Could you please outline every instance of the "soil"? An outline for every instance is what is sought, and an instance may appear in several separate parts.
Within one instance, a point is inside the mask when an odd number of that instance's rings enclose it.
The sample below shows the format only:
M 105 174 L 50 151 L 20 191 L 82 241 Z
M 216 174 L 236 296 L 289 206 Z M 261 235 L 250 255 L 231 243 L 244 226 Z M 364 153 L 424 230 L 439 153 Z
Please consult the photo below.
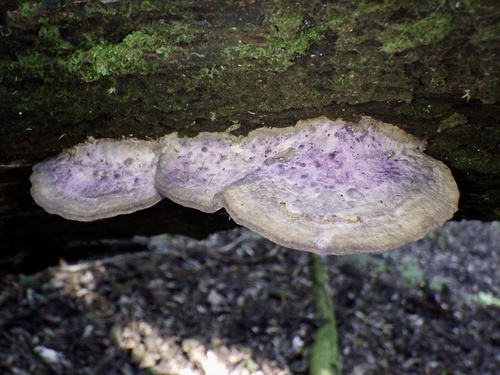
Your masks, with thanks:
M 309 254 L 280 247 L 243 228 L 216 233 L 201 241 L 182 236 L 135 237 L 132 242 L 143 247 L 143 251 L 70 264 L 62 263 L 31 275 L 9 274 L 4 276 L 0 290 L 0 372 L 8 374 L 193 374 L 308 374 L 308 356 L 315 332 L 321 322 L 315 317 L 315 298 L 308 266 Z M 323 257 L 335 303 L 342 365 L 344 374 L 497 374 L 500 367 L 500 276 L 499 268 L 500 222 L 485 223 L 470 221 L 447 223 L 421 240 L 386 254 Z

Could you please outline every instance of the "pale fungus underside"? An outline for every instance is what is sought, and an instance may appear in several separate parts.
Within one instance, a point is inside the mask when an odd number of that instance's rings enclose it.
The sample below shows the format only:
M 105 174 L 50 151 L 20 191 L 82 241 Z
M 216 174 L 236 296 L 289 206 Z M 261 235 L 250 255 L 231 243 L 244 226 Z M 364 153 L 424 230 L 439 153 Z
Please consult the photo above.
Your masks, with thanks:
M 130 213 L 153 206 L 159 202 L 162 198 L 155 188 L 154 179 L 158 158 L 156 150 L 157 144 L 151 142 L 132 139 L 118 141 L 114 140 L 99 140 L 92 139 L 65 151 L 58 156 L 36 164 L 33 168 L 33 173 L 30 178 L 32 185 L 31 193 L 36 203 L 50 213 L 59 215 L 67 219 L 79 221 L 91 221 Z
M 144 141 L 116 141 L 116 145 L 123 153 L 100 151 L 95 158 L 89 148 L 101 145 L 96 141 L 77 146 L 71 151 L 76 155 L 85 155 L 84 170 L 80 162 L 76 163 L 67 153 L 34 167 L 32 194 L 37 202 L 49 212 L 71 219 L 84 221 L 114 216 L 147 207 L 166 197 L 180 204 L 207 212 L 214 212 L 223 206 L 235 221 L 286 247 L 324 254 L 343 254 L 387 251 L 423 237 L 429 231 L 452 217 L 457 208 L 459 193 L 450 171 L 444 164 L 424 154 L 422 142 L 393 126 L 365 117 L 357 124 L 328 120 L 325 116 L 300 122 L 294 127 L 255 130 L 243 138 L 228 134 L 202 133 L 193 138 L 181 138 L 175 133 L 148 144 Z M 111 178 L 117 171 L 119 176 L 128 175 L 124 183 Z M 106 179 L 99 175 L 104 163 L 105 167 Z M 135 161 L 130 165 L 125 165 L 128 158 Z M 114 147 L 110 141 L 105 141 L 108 148 Z M 138 148 L 130 146 L 137 142 Z

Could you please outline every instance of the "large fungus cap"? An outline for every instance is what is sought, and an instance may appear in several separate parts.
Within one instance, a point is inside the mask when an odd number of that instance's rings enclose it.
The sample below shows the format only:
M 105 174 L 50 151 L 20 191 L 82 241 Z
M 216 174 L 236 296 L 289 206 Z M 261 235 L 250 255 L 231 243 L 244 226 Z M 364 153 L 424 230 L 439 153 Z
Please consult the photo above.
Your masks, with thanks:
M 273 163 L 263 163 L 259 168 L 220 193 L 216 197 L 235 221 L 286 247 L 324 254 L 343 254 L 388 251 L 404 244 L 422 238 L 429 231 L 450 219 L 457 208 L 459 193 L 455 182 L 448 168 L 442 163 L 424 154 L 421 142 L 396 127 L 364 117 L 358 125 L 331 121 L 324 117 L 299 122 L 294 128 L 257 130 L 249 134 L 246 144 L 261 144 L 264 139 L 287 139 L 279 143 L 278 153 L 287 156 L 275 158 Z
M 157 143 L 130 139 L 121 141 L 107 140 L 92 140 L 78 145 L 66 151 L 60 155 L 37 164 L 33 168 L 33 173 L 30 178 L 32 184 L 31 193 L 36 203 L 50 213 L 57 214 L 67 219 L 81 221 L 91 221 L 129 213 L 152 206 L 162 199 L 155 188 L 154 179 L 158 157 L 156 150 L 158 147 Z

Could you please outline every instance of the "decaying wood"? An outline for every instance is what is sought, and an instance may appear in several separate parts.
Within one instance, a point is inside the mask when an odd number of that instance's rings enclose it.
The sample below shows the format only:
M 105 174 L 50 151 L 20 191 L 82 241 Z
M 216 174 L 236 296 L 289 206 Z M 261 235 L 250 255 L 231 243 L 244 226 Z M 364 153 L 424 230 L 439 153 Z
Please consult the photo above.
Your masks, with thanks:
M 499 106 L 499 44 L 495 29 L 500 13 L 496 4 L 450 2 L 437 7 L 435 1 L 368 4 L 361 2 L 330 2 L 316 1 L 291 4 L 285 1 L 150 1 L 146 3 L 126 1 L 35 2 L 9 3 L 0 6 L 0 145 L 0 240 L 3 260 L 8 255 L 46 251 L 98 236 L 112 238 L 137 234 L 186 231 L 210 221 L 212 230 L 221 229 L 228 223 L 226 215 L 191 217 L 191 211 L 169 204 L 125 217 L 89 225 L 66 222 L 43 213 L 30 199 L 28 180 L 31 165 L 91 137 L 100 138 L 155 138 L 176 130 L 188 136 L 201 131 L 223 131 L 237 124 L 239 135 L 262 126 L 290 126 L 298 120 L 322 115 L 352 119 L 364 114 L 398 126 L 427 142 L 427 153 L 450 166 L 462 194 L 457 218 L 496 220 L 500 219 Z

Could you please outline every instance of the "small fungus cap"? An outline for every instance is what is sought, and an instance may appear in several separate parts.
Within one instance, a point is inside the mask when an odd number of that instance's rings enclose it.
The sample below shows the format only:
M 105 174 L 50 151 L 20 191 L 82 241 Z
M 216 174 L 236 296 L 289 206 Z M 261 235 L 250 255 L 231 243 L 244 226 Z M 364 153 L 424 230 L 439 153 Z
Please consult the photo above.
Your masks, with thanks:
M 181 138 L 176 134 L 167 135 L 160 140 L 162 150 L 156 174 L 156 187 L 161 195 L 179 204 L 210 213 L 219 210 L 222 206 L 213 198 L 220 192 L 248 174 L 248 168 L 244 167 L 245 162 L 241 157 L 241 149 L 236 137 L 225 133 L 208 133 L 204 132 L 193 138 Z
M 95 140 L 91 139 L 64 152 L 58 156 L 36 164 L 33 168 L 33 173 L 30 178 L 32 184 L 31 193 L 36 203 L 50 213 L 59 215 L 67 219 L 81 221 L 91 221 L 129 213 L 149 207 L 159 202 L 162 198 L 155 188 L 154 177 L 158 160 L 157 149 L 157 143 L 132 139 L 119 141 L 109 140 Z

